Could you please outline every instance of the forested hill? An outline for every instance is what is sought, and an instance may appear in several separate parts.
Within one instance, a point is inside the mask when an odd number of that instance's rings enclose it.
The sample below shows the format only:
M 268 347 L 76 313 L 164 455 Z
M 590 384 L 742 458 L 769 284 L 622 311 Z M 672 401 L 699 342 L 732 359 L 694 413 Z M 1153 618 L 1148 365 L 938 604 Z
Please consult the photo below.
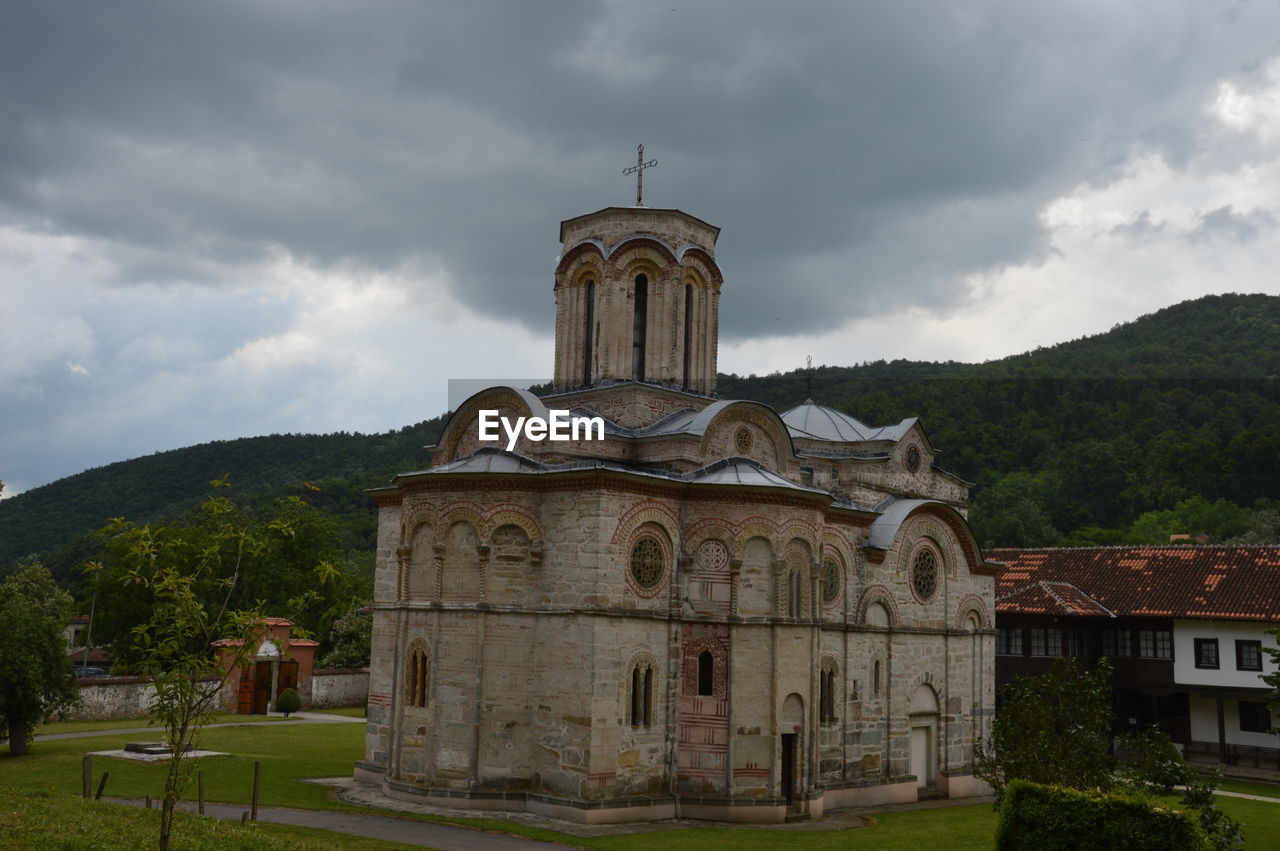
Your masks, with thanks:
M 423 447 L 435 443 L 445 418 L 439 417 L 384 434 L 275 435 L 207 443 L 94 468 L 0 501 L 0 576 L 15 560 L 33 555 L 41 556 L 61 580 L 74 583 L 76 566 L 89 556 L 93 542 L 87 535 L 115 516 L 141 521 L 175 517 L 207 497 L 210 481 L 227 475 L 239 500 L 267 501 L 284 494 L 304 494 L 309 502 L 336 517 L 346 549 L 372 549 L 374 526 L 372 507 L 362 489 L 387 484 L 396 473 L 426 467 L 428 456 Z
M 763 376 L 720 376 L 719 396 L 760 400 L 782 411 L 811 396 L 875 426 L 919 415 L 945 469 L 978 484 L 973 521 L 983 543 L 1021 546 L 1167 539 L 1168 531 L 1206 533 L 1216 540 L 1275 536 L 1271 526 L 1280 483 L 1280 297 L 1229 294 L 1184 302 L 1095 336 L 983 364 L 893 361 Z M 295 492 L 336 517 L 348 550 L 373 551 L 374 512 L 362 489 L 388 482 L 395 473 L 424 466 L 423 446 L 434 443 L 444 421 L 438 418 L 386 434 L 280 435 L 205 444 L 96 468 L 0 502 L 0 574 L 18 558 L 38 554 L 67 582 L 91 549 L 87 533 L 115 515 L 140 520 L 173 515 L 202 499 L 212 478 L 229 474 L 239 496 L 262 499 Z

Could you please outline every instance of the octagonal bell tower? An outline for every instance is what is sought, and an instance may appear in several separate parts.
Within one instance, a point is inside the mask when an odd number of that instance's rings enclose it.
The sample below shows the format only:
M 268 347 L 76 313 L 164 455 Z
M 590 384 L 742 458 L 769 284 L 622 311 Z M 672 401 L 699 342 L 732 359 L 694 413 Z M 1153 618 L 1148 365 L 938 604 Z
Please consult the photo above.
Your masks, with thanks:
M 612 207 L 561 222 L 562 252 L 555 273 L 556 318 L 555 386 L 559 392 L 615 381 L 644 381 L 707 395 L 714 394 L 717 362 L 718 302 L 722 276 L 713 254 L 719 228 L 678 210 L 641 207 Z

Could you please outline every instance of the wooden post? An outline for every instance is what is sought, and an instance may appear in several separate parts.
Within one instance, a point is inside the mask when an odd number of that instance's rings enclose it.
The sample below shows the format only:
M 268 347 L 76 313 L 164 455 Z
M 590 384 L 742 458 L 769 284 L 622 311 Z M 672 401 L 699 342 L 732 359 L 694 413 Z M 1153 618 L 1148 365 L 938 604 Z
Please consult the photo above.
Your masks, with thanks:
M 92 756 L 85 755 L 82 761 L 82 794 L 85 799 L 90 798 L 92 783 L 91 777 L 92 771 Z
M 250 815 L 249 811 L 242 811 L 241 824 L 245 824 L 248 823 Z
M 102 775 L 102 776 L 95 795 L 94 796 L 94 800 L 100 800 L 104 791 L 105 786 L 109 777 L 109 770 Z
M 147 809 L 152 809 L 152 797 L 150 793 L 146 794 L 145 807 Z
M 261 765 L 260 761 L 255 761 L 254 766 L 254 772 L 251 811 L 251 821 L 256 822 L 257 818 L 260 784 L 260 773 Z
M 203 770 L 198 770 L 198 813 L 203 816 L 205 812 L 204 802 L 205 796 L 205 780 Z

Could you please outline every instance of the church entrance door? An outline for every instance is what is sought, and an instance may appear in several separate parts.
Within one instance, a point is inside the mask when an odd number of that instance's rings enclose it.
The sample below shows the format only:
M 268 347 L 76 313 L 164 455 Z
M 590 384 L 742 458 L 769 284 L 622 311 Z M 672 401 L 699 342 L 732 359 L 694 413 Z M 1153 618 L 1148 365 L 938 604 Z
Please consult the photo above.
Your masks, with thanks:
M 781 790 L 787 805 L 791 806 L 794 801 L 796 784 L 795 779 L 797 763 L 796 754 L 799 735 L 794 734 L 782 734 L 781 739 L 782 752 L 781 757 Z
M 934 762 L 931 758 L 932 730 L 930 726 L 912 726 L 910 736 L 910 770 L 917 777 L 917 787 L 926 787 L 934 785 L 934 780 L 932 768 Z

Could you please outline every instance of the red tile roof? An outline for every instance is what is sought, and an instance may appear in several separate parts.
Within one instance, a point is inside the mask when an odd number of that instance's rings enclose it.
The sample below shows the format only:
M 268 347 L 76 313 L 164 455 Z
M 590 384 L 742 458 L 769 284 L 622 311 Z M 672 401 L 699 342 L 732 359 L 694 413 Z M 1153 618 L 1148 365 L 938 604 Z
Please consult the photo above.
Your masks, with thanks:
M 1013 549 L 984 550 L 987 560 L 1005 563 L 1007 567 L 997 578 L 997 612 L 1093 616 L 1117 615 L 1280 622 L 1280 546 L 1179 546 Z

